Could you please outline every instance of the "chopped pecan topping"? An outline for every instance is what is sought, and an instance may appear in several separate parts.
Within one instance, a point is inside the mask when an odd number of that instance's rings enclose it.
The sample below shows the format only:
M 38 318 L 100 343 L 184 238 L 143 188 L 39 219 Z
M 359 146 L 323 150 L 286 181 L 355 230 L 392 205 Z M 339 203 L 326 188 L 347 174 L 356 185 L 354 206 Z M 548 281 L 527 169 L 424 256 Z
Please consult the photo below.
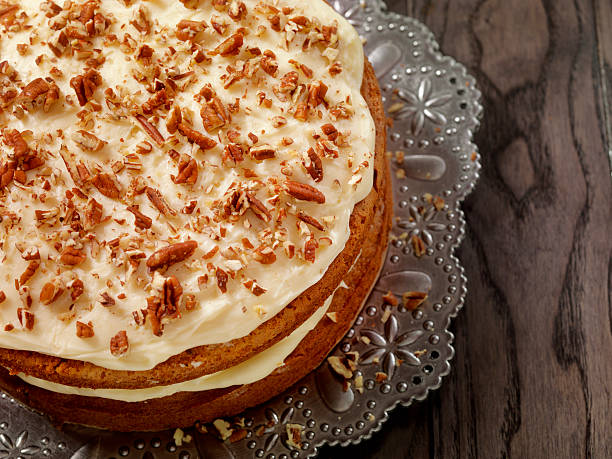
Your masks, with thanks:
M 133 19 L 129 23 L 134 26 L 139 32 L 146 34 L 150 33 L 151 29 L 151 24 L 148 16 L 148 12 L 145 8 L 141 6 L 138 10 L 134 11 Z
M 0 291 L 0 304 L 4 302 L 6 299 L 6 295 L 4 291 Z
M 14 162 L 5 162 L 0 165 L 0 190 L 4 189 L 12 182 L 14 175 L 16 166 Z
M 108 293 L 109 292 L 104 292 L 100 294 L 101 299 L 99 301 L 101 305 L 105 307 L 114 306 L 116 303 L 115 299 L 111 297 Z
M 24 308 L 18 308 L 17 311 L 18 320 L 23 327 L 28 330 L 32 330 L 34 326 L 35 320 L 35 315 L 26 309 Z
M 280 85 L 277 87 L 277 91 L 284 94 L 288 93 L 292 93 L 297 87 L 299 79 L 299 75 L 296 71 L 291 71 L 284 75 L 281 79 Z
M 84 293 L 84 283 L 79 279 L 75 279 L 68 284 L 68 287 L 71 291 L 71 298 L 74 302 L 75 301 Z
M 312 237 L 305 241 L 304 248 L 304 259 L 309 262 L 313 263 L 315 262 L 316 252 L 317 247 L 318 249 L 318 244 L 315 238 L 313 237 Z
M 187 155 L 183 155 L 178 165 L 178 176 L 171 175 L 171 178 L 175 184 L 180 184 L 184 183 L 192 185 L 196 183 L 198 176 L 198 168 L 196 160 L 191 157 Z
M 151 202 L 157 209 L 161 213 L 166 216 L 171 216 L 176 215 L 176 212 L 170 207 L 160 191 L 151 187 L 146 187 L 145 191 L 146 195 Z
M 323 132 L 328 138 L 331 142 L 336 140 L 338 136 L 338 132 L 334 125 L 330 123 L 323 125 L 321 128 Z
M 126 331 L 122 330 L 117 333 L 110 341 L 110 351 L 113 356 L 118 357 L 123 355 L 127 353 L 129 346 L 128 338 Z
M 240 52 L 240 48 L 242 47 L 244 39 L 243 35 L 239 33 L 235 33 L 216 47 L 213 52 L 213 54 L 219 54 L 222 56 L 227 56 L 236 55 Z
M 207 26 L 205 22 L 201 21 L 181 20 L 177 25 L 176 36 L 179 40 L 186 41 L 194 41 L 197 34 L 205 30 Z
M 245 2 L 233 0 L 230 5 L 228 13 L 231 19 L 237 22 L 244 18 L 247 14 L 247 9 L 244 3 Z
M 202 150 L 208 150 L 215 147 L 218 143 L 212 139 L 193 129 L 189 126 L 182 122 L 178 124 L 178 131 L 188 139 L 190 143 L 194 143 L 198 145 Z
M 40 261 L 36 259 L 37 260 L 30 260 L 25 270 L 21 275 L 19 279 L 19 286 L 25 285 L 34 275 L 38 269 L 40 265 Z
M 142 230 L 151 228 L 152 224 L 152 219 L 145 215 L 139 211 L 139 205 L 133 205 L 128 207 L 127 206 L 127 210 L 132 213 L 135 217 L 135 225 L 137 228 Z
M 155 270 L 165 266 L 169 266 L 176 263 L 183 261 L 191 256 L 195 251 L 198 246 L 197 242 L 193 241 L 187 241 L 169 245 L 158 250 L 151 255 L 147 260 L 146 264 L 151 270 Z
M 222 293 L 226 293 L 227 291 L 228 274 L 222 269 L 221 268 L 217 268 L 216 270 L 216 274 L 217 284 L 219 288 Z
M 37 78 L 25 86 L 17 98 L 16 103 L 23 106 L 26 110 L 31 111 L 37 106 L 43 104 L 47 94 L 51 87 L 48 82 L 41 78 Z
M 39 299 L 42 304 L 47 305 L 52 304 L 62 294 L 64 290 L 60 282 L 52 281 L 44 284 L 41 290 Z
M 85 74 L 74 77 L 70 80 L 70 85 L 75 91 L 80 106 L 84 106 L 92 97 L 97 87 L 102 84 L 102 78 L 96 70 L 90 69 Z
M 135 118 L 141 125 L 145 131 L 157 144 L 161 146 L 164 144 L 165 140 L 157 128 L 152 124 L 142 115 L 136 115 Z
M 15 129 L 6 129 L 2 131 L 5 143 L 10 146 L 13 150 L 13 155 L 14 159 L 18 161 L 23 158 L 26 157 L 30 150 L 29 146 L 23 138 L 21 133 Z
M 178 126 L 182 121 L 182 115 L 181 111 L 179 107 L 174 107 L 170 112 L 166 118 L 166 128 L 170 134 L 174 134 L 178 130 Z
M 62 252 L 60 258 L 60 262 L 65 265 L 72 266 L 76 266 L 82 264 L 86 259 L 86 255 L 82 251 L 78 250 L 71 246 L 67 246 Z
M 94 331 L 92 322 L 90 321 L 86 324 L 82 322 L 78 321 L 76 321 L 76 331 L 77 337 L 82 338 L 90 338 L 94 336 Z
M 205 103 L 200 112 L 205 130 L 210 133 L 223 126 L 229 121 L 229 117 L 225 107 L 219 98 L 215 96 Z
M 271 76 L 276 77 L 278 73 L 278 64 L 275 58 L 270 55 L 264 55 L 260 62 L 260 66 L 262 70 Z
M 91 181 L 101 194 L 109 198 L 114 199 L 118 199 L 121 194 L 120 190 L 114 177 L 107 173 L 99 173 L 94 175 Z
M 250 207 L 253 211 L 257 217 L 265 222 L 269 222 L 272 218 L 271 214 L 264 204 L 259 200 L 251 193 L 247 191 L 246 195 L 248 200 L 250 204 Z
M 263 144 L 258 146 L 252 147 L 249 152 L 252 157 L 257 160 L 261 160 L 270 159 L 275 157 L 276 152 L 274 148 L 267 144 Z
M 98 152 L 108 143 L 104 141 L 95 136 L 95 135 L 83 130 L 79 130 L 74 132 L 71 137 L 73 141 L 83 149 L 83 150 L 91 152 Z
M 146 114 L 151 114 L 157 108 L 161 106 L 166 106 L 169 102 L 168 96 L 165 87 L 164 89 L 159 90 L 142 105 L 143 112 Z
M 242 146 L 237 144 L 229 144 L 224 148 L 224 152 L 223 154 L 224 160 L 231 159 L 235 164 L 244 160 L 244 159 Z
M 293 181 L 286 181 L 285 185 L 287 193 L 296 198 L 301 200 L 315 202 L 322 204 L 325 203 L 325 196 L 318 190 L 310 185 L 297 182 Z
M 312 147 L 307 152 L 307 159 L 306 157 L 302 159 L 304 166 L 309 174 L 315 182 L 320 182 L 323 178 L 323 169 L 322 160 Z
M 329 88 L 321 81 L 317 81 L 309 85 L 308 98 L 308 106 L 311 108 L 315 108 L 319 105 L 325 102 L 325 96 Z
M 298 218 L 302 221 L 308 224 L 321 231 L 324 231 L 325 229 L 322 223 L 320 222 L 315 218 L 309 215 L 302 211 L 298 211 Z
M 262 245 L 256 249 L 253 253 L 255 260 L 262 264 L 273 264 L 276 260 L 276 255 L 272 249 L 268 247 Z

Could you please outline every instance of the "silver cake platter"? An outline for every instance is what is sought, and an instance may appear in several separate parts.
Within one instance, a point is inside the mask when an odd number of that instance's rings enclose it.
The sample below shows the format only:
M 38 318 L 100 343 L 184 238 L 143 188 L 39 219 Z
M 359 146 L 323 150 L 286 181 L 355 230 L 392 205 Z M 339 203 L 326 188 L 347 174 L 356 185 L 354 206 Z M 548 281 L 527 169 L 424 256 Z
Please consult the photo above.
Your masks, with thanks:
M 360 354 L 350 389 L 334 375 L 326 363 L 280 396 L 235 418 L 241 425 L 230 426 L 241 434 L 236 442 L 221 441 L 194 428 L 184 430 L 191 440 L 177 446 L 172 431 L 125 434 L 71 426 L 59 431 L 42 415 L 32 412 L 3 393 L 0 399 L 0 458 L 50 457 L 79 459 L 108 458 L 182 459 L 212 457 L 217 459 L 244 458 L 292 459 L 314 457 L 320 445 L 359 443 L 380 429 L 394 406 L 424 399 L 430 390 L 437 389 L 451 368 L 453 334 L 448 330 L 451 320 L 463 306 L 466 294 L 466 278 L 454 251 L 463 238 L 465 224 L 460 204 L 477 182 L 480 167 L 478 151 L 472 140 L 482 109 L 475 81 L 455 59 L 442 55 L 432 33 L 416 20 L 388 12 L 382 0 L 333 0 L 332 5 L 354 25 L 364 40 L 366 54 L 377 72 L 388 117 L 392 120 L 388 142 L 393 179 L 394 221 L 389 249 L 380 277 L 355 324 L 332 353 L 339 356 L 354 350 Z M 385 305 L 382 296 L 390 291 L 400 298 L 407 291 L 428 293 L 426 301 L 416 309 Z M 289 430 L 300 432 L 297 444 L 288 440 Z M 363 380 L 363 388 L 354 383 L 357 378 Z

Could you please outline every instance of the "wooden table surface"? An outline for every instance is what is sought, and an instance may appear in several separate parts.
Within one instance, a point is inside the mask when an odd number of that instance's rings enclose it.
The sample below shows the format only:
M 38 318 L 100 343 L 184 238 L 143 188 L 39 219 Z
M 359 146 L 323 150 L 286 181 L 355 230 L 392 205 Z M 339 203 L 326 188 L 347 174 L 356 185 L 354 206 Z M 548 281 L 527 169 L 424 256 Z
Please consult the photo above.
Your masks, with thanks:
M 426 401 L 393 411 L 390 421 L 370 440 L 348 448 L 324 447 L 320 458 L 497 458 L 612 458 L 612 185 L 609 154 L 612 140 L 612 0 L 388 0 L 389 9 L 418 18 L 434 32 L 444 53 L 467 65 L 483 93 L 484 119 L 476 138 L 483 160 L 482 179 L 464 206 L 468 227 L 467 236 L 458 253 L 469 280 L 466 306 L 453 323 L 456 352 L 452 372 Z

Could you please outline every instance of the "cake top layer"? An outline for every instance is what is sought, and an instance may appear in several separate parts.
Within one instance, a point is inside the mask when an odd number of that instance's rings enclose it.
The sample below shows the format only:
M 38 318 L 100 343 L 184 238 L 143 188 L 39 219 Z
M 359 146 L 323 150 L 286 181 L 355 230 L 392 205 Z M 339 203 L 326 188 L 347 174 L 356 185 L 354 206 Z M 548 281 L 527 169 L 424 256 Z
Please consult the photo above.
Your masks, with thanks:
M 63 6 L 49 1 L 0 1 L 0 121 L 2 140 L 0 147 L 0 236 L 3 270 L 0 280 L 0 346 L 87 361 L 111 369 L 145 370 L 187 349 L 244 337 L 320 279 L 349 238 L 349 218 L 355 204 L 367 195 L 372 185 L 375 129 L 369 110 L 360 93 L 363 70 L 363 49 L 355 30 L 323 1 L 160 0 L 156 1 L 105 0 L 97 1 L 67 1 Z

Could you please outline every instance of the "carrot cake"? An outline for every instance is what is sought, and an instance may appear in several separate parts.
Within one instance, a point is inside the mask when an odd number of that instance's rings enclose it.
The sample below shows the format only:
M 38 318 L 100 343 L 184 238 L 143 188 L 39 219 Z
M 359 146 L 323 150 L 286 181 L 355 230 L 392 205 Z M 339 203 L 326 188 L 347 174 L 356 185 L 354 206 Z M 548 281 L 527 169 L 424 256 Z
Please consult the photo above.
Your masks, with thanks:
M 61 4 L 50 1 L 0 0 L 0 258 L 0 387 L 59 422 L 73 422 L 118 430 L 151 430 L 181 426 L 239 412 L 284 390 L 318 365 L 349 328 L 376 277 L 385 250 L 390 221 L 389 175 L 384 157 L 385 120 L 375 75 L 364 57 L 362 42 L 350 24 L 323 1 L 256 0 L 68 0 Z

